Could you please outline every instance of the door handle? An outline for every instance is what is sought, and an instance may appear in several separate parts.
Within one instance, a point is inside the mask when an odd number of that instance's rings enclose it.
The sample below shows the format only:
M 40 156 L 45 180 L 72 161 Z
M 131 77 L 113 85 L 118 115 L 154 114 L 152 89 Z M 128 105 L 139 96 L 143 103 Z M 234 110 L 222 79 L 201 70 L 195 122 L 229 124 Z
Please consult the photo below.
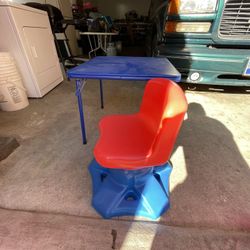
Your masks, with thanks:
M 38 58 L 38 57 L 35 46 L 31 46 L 31 48 L 32 54 L 34 58 Z

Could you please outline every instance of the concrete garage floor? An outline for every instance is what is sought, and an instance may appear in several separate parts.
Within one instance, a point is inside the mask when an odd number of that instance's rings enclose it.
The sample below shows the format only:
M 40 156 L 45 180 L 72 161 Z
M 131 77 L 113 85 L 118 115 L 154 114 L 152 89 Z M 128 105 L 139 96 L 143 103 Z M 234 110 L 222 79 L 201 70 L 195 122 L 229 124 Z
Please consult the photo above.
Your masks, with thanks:
M 98 81 L 90 80 L 84 88 L 84 97 L 88 144 L 82 146 L 76 98 L 74 94 L 74 84 L 66 81 L 41 99 L 31 99 L 29 107 L 18 112 L 0 112 L 0 136 L 15 136 L 21 145 L 6 159 L 0 162 L 0 249 L 112 249 L 113 239 L 111 234 L 112 230 L 117 233 L 114 248 L 119 249 L 250 249 L 250 153 L 249 149 L 250 99 L 248 94 L 240 93 L 221 93 L 209 91 L 186 91 L 189 104 L 189 110 L 178 138 L 171 160 L 174 166 L 170 181 L 171 201 L 171 209 L 157 221 L 149 221 L 142 218 L 124 217 L 104 221 L 91 206 L 91 182 L 87 167 L 93 157 L 92 151 L 98 136 L 98 122 L 102 116 L 108 114 L 137 112 L 143 92 L 144 83 L 138 82 L 106 81 L 104 85 L 105 109 L 100 109 Z

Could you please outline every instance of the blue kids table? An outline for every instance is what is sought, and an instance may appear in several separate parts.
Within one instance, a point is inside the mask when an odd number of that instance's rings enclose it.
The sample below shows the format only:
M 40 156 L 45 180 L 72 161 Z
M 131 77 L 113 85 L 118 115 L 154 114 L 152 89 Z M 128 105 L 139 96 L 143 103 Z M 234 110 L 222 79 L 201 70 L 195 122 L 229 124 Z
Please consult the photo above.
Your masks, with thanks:
M 113 56 L 97 56 L 89 61 L 76 67 L 69 70 L 67 74 L 70 79 L 76 79 L 76 95 L 78 99 L 78 105 L 80 117 L 82 136 L 83 144 L 87 143 L 82 99 L 81 92 L 86 81 L 86 79 L 100 79 L 100 86 L 101 108 L 105 107 L 103 106 L 103 91 L 102 80 L 139 80 L 146 81 L 153 78 L 166 78 L 174 81 L 179 82 L 181 78 L 180 74 L 170 62 L 166 58 L 154 57 L 135 57 Z

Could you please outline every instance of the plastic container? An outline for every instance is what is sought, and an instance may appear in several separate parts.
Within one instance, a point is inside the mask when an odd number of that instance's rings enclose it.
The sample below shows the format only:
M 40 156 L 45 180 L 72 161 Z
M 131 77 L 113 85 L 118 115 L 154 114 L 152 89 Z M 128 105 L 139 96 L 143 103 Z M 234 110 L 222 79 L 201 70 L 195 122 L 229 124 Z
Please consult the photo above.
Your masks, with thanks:
M 107 56 L 116 56 L 117 55 L 116 48 L 114 45 L 114 43 L 108 43 L 107 52 Z
M 17 68 L 14 60 L 10 55 L 11 54 L 7 53 L 0 52 L 0 108 L 4 111 L 14 111 L 22 109 L 28 106 L 29 104 L 25 88 L 23 86 L 22 80 Z
M 116 41 L 115 45 L 117 53 L 121 53 L 122 51 L 122 42 L 120 41 Z
M 22 85 L 18 81 L 14 82 L 0 82 L 0 108 L 4 111 L 14 111 L 22 109 L 28 106 L 29 104 L 27 97 L 26 92 L 24 88 L 19 85 Z

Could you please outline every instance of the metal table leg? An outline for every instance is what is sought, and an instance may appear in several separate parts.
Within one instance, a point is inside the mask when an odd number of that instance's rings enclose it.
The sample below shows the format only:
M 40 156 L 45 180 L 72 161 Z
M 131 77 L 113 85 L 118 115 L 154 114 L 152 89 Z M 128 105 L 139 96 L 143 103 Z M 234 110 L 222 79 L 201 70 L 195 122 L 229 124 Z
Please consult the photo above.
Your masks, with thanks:
M 100 80 L 100 91 L 101 103 L 101 107 L 103 110 L 104 106 L 103 95 L 103 89 L 102 80 Z
M 83 144 L 87 144 L 86 132 L 85 125 L 84 117 L 83 106 L 82 100 L 81 91 L 85 82 L 84 80 L 84 82 L 81 80 L 77 79 L 76 82 L 76 94 L 78 101 L 78 106 L 80 118 L 81 128 L 82 136 L 82 140 Z

